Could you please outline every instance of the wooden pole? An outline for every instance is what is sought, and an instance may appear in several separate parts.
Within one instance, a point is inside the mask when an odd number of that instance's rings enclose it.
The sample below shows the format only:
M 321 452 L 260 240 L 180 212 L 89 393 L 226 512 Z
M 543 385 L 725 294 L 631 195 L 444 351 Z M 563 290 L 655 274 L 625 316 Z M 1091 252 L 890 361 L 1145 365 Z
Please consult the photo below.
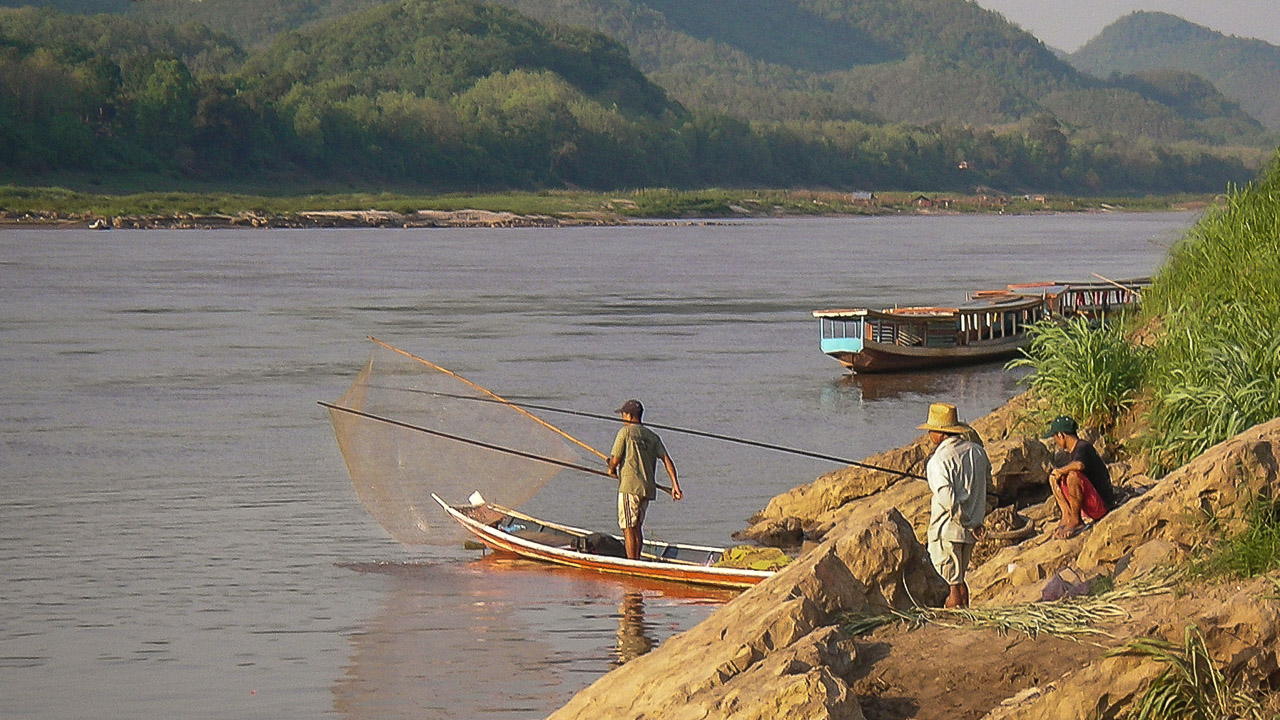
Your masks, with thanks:
M 517 405 L 449 370 L 408 352 L 369 336 L 368 339 L 376 344 L 426 365 L 433 369 L 451 376 L 478 391 L 522 414 L 593 454 L 602 460 L 607 458 L 607 456 L 584 442 L 576 438 L 559 428 L 530 413 Z

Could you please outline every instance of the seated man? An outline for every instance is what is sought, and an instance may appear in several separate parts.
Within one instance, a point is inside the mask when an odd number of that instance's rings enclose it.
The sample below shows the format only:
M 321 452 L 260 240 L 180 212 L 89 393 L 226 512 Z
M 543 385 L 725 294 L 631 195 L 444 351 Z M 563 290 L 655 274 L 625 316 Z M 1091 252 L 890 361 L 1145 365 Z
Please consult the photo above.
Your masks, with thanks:
M 1106 465 L 1090 443 L 1079 438 L 1077 423 L 1069 417 L 1059 416 L 1050 425 L 1045 439 L 1053 438 L 1058 447 L 1069 454 L 1068 463 L 1049 472 L 1049 485 L 1061 511 L 1061 521 L 1054 534 L 1057 538 L 1070 538 L 1084 528 L 1084 516 L 1094 521 L 1101 519 L 1114 504 L 1114 492 Z

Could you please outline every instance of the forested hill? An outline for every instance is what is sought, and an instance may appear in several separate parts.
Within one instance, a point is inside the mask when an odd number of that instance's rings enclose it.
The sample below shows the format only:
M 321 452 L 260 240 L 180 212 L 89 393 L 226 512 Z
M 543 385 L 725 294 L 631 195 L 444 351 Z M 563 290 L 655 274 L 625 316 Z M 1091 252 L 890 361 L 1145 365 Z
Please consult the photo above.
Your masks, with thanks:
M 1089 107 L 1071 84 L 1074 72 L 1048 61 L 1017 87 L 1050 93 L 1037 100 L 976 72 L 982 57 L 966 64 L 903 41 L 880 41 L 870 27 L 905 18 L 860 16 L 835 0 L 824 16 L 792 2 L 792 20 L 818 41 L 845 32 L 859 41 L 838 62 L 877 61 L 847 72 L 880 71 L 905 108 L 918 99 L 905 70 L 948 67 L 958 94 L 978 104 L 986 87 L 1029 107 L 997 116 L 1022 119 L 1004 126 L 950 121 L 922 125 L 863 121 L 837 113 L 839 102 L 855 108 L 861 100 L 841 86 L 846 71 L 811 72 L 823 59 L 807 50 L 749 39 L 737 25 L 735 41 L 778 59 L 795 52 L 792 67 L 751 61 L 797 87 L 793 96 L 770 108 L 771 85 L 739 83 L 735 103 L 754 96 L 762 104 L 755 114 L 735 115 L 713 105 L 683 107 L 633 65 L 622 43 L 573 23 L 545 24 L 508 7 L 463 0 L 398 0 L 280 34 L 269 44 L 248 49 L 202 25 L 175 26 L 110 15 L 75 16 L 44 9 L 0 9 L 0 181 L 27 183 L 52 173 L 78 172 L 100 184 L 141 176 L 160 188 L 180 180 L 265 183 L 277 188 L 409 185 L 431 189 L 586 187 L 592 188 L 745 186 L 1116 193 L 1217 192 L 1254 174 L 1238 157 L 1197 143 L 1221 142 L 1223 118 L 1185 118 L 1148 88 L 1107 90 L 1140 100 L 1169 122 L 1150 126 L 1183 144 L 1163 143 L 1157 133 L 1099 134 L 1059 120 L 1070 110 Z M 985 67 L 1012 67 L 1018 56 L 1005 46 L 984 50 Z M 722 65 L 704 66 L 705 81 L 732 93 Z M 1020 35 L 1031 55 L 1049 57 L 1035 40 Z M 590 8 L 620 8 L 625 0 L 603 0 Z M 679 16 L 688 27 L 710 16 Z M 1061 110 L 1047 111 L 1053 95 L 1061 97 Z M 1202 115 L 1215 106 L 1202 102 L 1195 106 Z M 742 14 L 760 7 L 742 0 Z M 960 38 L 937 46 L 963 47 Z
M 1082 86 L 1086 80 L 1032 37 L 1004 21 L 1002 17 L 963 0 L 497 0 L 545 21 L 584 25 L 614 35 L 627 44 L 638 64 L 686 106 L 727 112 L 743 118 L 771 120 L 867 118 L 889 122 L 1008 122 L 1036 110 L 1033 98 L 1061 88 Z
M 1280 129 L 1280 48 L 1262 40 L 1229 36 L 1169 14 L 1154 12 L 1136 12 L 1119 19 L 1069 57 L 1071 63 L 1082 70 L 1101 77 L 1160 70 L 1175 70 L 1195 73 L 1211 81 L 1219 90 L 1273 130 Z
M 607 37 L 584 29 L 562 27 L 551 29 L 511 9 L 463 0 L 435 0 L 431 2 L 392 2 L 302 31 L 282 34 L 272 46 L 255 54 L 242 70 L 254 85 L 277 97 L 298 86 L 320 93 L 360 94 L 370 97 L 389 92 L 446 101 L 470 89 L 482 78 L 516 71 L 552 73 L 585 96 L 605 106 L 615 106 L 630 114 L 651 116 L 683 111 L 633 65 L 625 49 Z
M 1225 99 L 1204 96 L 1204 87 L 1183 88 L 1191 97 L 1178 96 L 1178 82 L 1163 77 L 1127 82 L 1103 81 L 1077 71 L 1029 34 L 969 0 L 492 0 L 550 24 L 590 28 L 623 42 L 640 69 L 684 107 L 753 122 L 859 121 L 883 124 L 1002 126 L 1049 114 L 1071 132 L 1108 133 L 1166 143 L 1188 142 L 1224 145 L 1266 145 L 1271 141 L 1260 124 Z M 249 50 L 271 43 L 276 33 L 375 6 L 376 0 L 40 0 L 66 8 L 80 4 L 89 9 L 122 5 L 130 16 L 179 24 L 198 22 L 235 36 Z
M 642 69 L 686 107 L 728 114 L 753 121 L 861 120 L 888 123 L 956 123 L 984 126 L 1023 122 L 1047 113 L 1069 128 L 1170 142 L 1266 144 L 1264 127 L 1226 100 L 1197 99 L 1198 112 L 1185 112 L 1192 101 L 1179 97 L 1169 105 L 1169 93 L 1147 93 L 1145 84 L 1100 80 L 1076 70 L 1033 37 L 994 13 L 965 0 L 496 0 L 548 22 L 585 25 L 623 40 Z M 1226 109 L 1221 116 L 1208 111 L 1217 105 Z

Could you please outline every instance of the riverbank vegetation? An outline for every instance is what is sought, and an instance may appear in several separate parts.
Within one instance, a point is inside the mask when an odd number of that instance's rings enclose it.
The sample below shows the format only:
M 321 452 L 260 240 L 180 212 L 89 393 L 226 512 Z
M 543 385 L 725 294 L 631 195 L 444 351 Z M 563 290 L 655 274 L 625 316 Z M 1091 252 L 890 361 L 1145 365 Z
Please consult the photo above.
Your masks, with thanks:
M 1062 408 L 1106 430 L 1115 426 L 1132 407 L 1141 417 L 1129 419 L 1144 428 L 1142 448 L 1156 477 L 1247 428 L 1280 415 L 1280 318 L 1280 156 L 1278 152 L 1269 169 L 1252 183 L 1233 192 L 1204 215 L 1172 250 L 1169 259 L 1144 295 L 1142 312 L 1123 327 L 1092 333 L 1083 322 L 1037 329 L 1026 357 L 1013 363 L 1035 368 L 1030 382 L 1049 407 Z
M 65 187 L 0 186 L 0 217 L 12 221 L 28 217 L 34 221 L 144 215 L 236 215 L 247 213 L 286 215 L 312 211 L 391 211 L 405 214 L 425 210 L 441 211 L 478 210 L 558 217 L 569 215 L 597 214 L 619 218 L 712 218 L 821 215 L 869 215 L 929 212 L 968 213 L 990 212 L 1011 214 L 1040 212 L 1121 211 L 1139 212 L 1200 209 L 1214 200 L 1211 196 L 1182 195 L 1134 197 L 1000 196 L 941 193 L 884 192 L 872 195 L 783 189 L 725 189 L 685 190 L 654 188 L 606 193 L 563 190 L 519 192 L 425 194 L 408 192 L 325 192 L 303 186 L 268 193 L 259 188 L 233 192 L 197 186 L 190 191 L 115 193 L 73 190 Z
M 309 187 L 321 182 L 346 188 L 411 188 L 426 193 L 556 188 L 820 187 L 867 191 L 925 189 L 997 196 L 1047 192 L 1098 196 L 1218 192 L 1251 176 L 1249 151 L 1190 141 L 1168 141 L 1119 133 L 1077 132 L 1046 112 L 1013 123 L 897 122 L 810 113 L 787 119 L 744 118 L 710 108 L 687 107 L 638 70 L 620 42 L 586 29 L 542 24 L 512 9 L 460 0 L 408 0 L 379 6 L 278 36 L 270 44 L 247 51 L 231 38 L 200 25 L 173 27 L 116 16 L 74 16 L 31 9 L 0 10 L 0 181 L 36 186 L 56 177 L 80 178 L 75 186 L 119 193 L 132 186 L 171 188 L 193 183 L 232 188 L 252 182 L 280 187 Z

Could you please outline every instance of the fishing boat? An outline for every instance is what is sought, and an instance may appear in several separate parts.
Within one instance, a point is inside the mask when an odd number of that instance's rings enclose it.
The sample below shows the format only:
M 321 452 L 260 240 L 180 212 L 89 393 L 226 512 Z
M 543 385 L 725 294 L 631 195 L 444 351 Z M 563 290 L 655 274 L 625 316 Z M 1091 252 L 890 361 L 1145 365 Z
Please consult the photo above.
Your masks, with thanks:
M 715 567 L 726 551 L 720 548 L 676 544 L 645 540 L 639 561 L 585 550 L 586 546 L 601 535 L 587 530 L 542 520 L 496 504 L 486 502 L 479 494 L 473 494 L 469 504 L 453 506 L 432 492 L 432 497 L 448 515 L 490 549 L 534 560 L 608 574 L 726 588 L 748 588 L 771 576 L 773 571 L 723 567 Z M 621 543 L 616 536 L 603 536 Z
M 862 308 L 816 310 L 812 313 L 820 322 L 822 351 L 856 373 L 892 372 L 951 366 L 990 361 L 1012 357 L 1027 341 L 1026 327 L 1046 317 L 1047 306 L 1043 298 L 1006 293 L 998 296 L 978 297 L 955 307 L 901 307 L 879 310 Z
M 1015 356 L 1028 341 L 1027 327 L 1046 318 L 1068 318 L 1080 316 L 1101 322 L 1116 314 L 1138 306 L 1142 289 L 1150 285 L 1150 278 L 1140 278 L 1115 282 L 1065 283 L 1055 282 L 1012 284 L 1005 288 L 972 292 L 966 303 L 953 307 L 899 307 L 877 310 L 867 308 L 816 310 L 811 314 L 820 320 L 821 350 L 855 373 L 880 373 L 926 369 L 1002 360 Z

